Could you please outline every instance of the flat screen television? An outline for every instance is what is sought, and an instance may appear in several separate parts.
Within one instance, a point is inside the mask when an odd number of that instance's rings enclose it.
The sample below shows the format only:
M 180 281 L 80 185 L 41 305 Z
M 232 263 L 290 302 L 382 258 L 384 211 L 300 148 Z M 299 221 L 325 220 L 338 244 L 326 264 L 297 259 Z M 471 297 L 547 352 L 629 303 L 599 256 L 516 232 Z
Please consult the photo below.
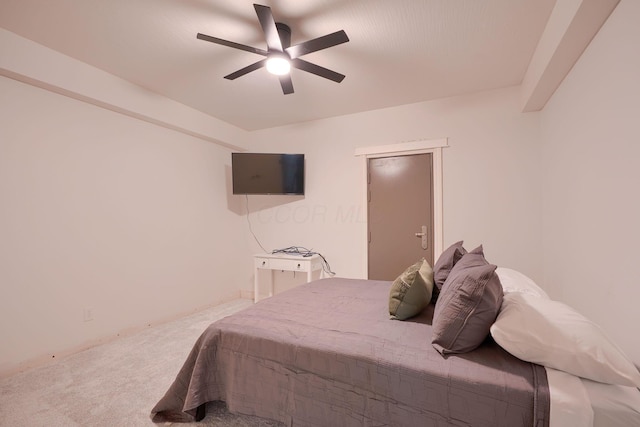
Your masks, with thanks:
M 242 153 L 232 153 L 232 178 L 233 194 L 247 194 L 304 195 L 304 183 L 305 167 L 304 154 Z

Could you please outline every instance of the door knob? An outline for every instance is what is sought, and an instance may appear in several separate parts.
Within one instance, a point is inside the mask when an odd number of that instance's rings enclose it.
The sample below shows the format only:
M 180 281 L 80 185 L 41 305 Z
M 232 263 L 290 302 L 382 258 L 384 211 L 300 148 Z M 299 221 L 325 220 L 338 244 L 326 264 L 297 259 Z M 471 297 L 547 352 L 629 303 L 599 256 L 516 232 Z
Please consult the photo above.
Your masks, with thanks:
M 416 231 L 415 236 L 421 238 L 421 245 L 424 250 L 428 249 L 427 229 L 427 225 L 422 225 L 421 228 L 421 232 L 417 232 Z

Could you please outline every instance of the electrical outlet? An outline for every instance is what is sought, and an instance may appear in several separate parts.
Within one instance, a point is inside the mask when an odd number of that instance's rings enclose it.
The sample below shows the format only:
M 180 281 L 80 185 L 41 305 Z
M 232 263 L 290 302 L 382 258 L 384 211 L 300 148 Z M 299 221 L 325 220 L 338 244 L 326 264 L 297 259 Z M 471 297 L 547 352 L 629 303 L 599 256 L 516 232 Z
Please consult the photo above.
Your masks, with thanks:
M 91 308 L 85 308 L 83 311 L 83 320 L 84 322 L 88 322 L 93 320 L 93 312 Z

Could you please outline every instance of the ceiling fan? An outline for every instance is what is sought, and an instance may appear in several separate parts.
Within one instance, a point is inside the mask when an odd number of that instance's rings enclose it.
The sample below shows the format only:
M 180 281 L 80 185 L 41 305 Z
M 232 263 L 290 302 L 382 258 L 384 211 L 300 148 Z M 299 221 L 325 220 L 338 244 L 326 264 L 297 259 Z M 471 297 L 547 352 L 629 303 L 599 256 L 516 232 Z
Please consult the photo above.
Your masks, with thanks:
M 349 41 L 347 34 L 342 30 L 291 46 L 291 29 L 283 23 L 275 23 L 270 7 L 254 4 L 255 10 L 266 39 L 267 50 L 256 48 L 246 45 L 237 43 L 200 33 L 196 34 L 198 39 L 254 53 L 267 57 L 223 77 L 232 80 L 247 74 L 262 67 L 266 67 L 268 71 L 278 76 L 284 94 L 294 93 L 291 77 L 289 71 L 291 66 L 299 69 L 339 83 L 344 79 L 345 75 L 336 72 L 301 59 L 301 56 L 341 44 Z

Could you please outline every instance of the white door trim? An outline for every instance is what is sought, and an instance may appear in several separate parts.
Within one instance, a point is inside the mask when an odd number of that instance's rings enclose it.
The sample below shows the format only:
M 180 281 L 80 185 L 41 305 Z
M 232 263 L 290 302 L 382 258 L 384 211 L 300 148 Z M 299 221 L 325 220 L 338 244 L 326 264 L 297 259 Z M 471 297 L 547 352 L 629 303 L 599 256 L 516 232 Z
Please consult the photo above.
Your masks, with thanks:
M 449 146 L 447 138 L 413 141 L 381 146 L 363 147 L 355 149 L 355 155 L 360 157 L 362 184 L 362 206 L 367 208 L 367 165 L 368 159 L 375 158 L 428 153 L 432 154 L 433 168 L 433 194 L 434 234 L 433 238 L 434 244 L 434 263 L 443 251 L 443 195 L 442 160 L 442 149 Z M 368 278 L 368 238 L 367 234 L 368 226 L 368 215 L 365 215 L 365 224 L 361 241 L 363 245 L 364 253 L 361 278 Z

